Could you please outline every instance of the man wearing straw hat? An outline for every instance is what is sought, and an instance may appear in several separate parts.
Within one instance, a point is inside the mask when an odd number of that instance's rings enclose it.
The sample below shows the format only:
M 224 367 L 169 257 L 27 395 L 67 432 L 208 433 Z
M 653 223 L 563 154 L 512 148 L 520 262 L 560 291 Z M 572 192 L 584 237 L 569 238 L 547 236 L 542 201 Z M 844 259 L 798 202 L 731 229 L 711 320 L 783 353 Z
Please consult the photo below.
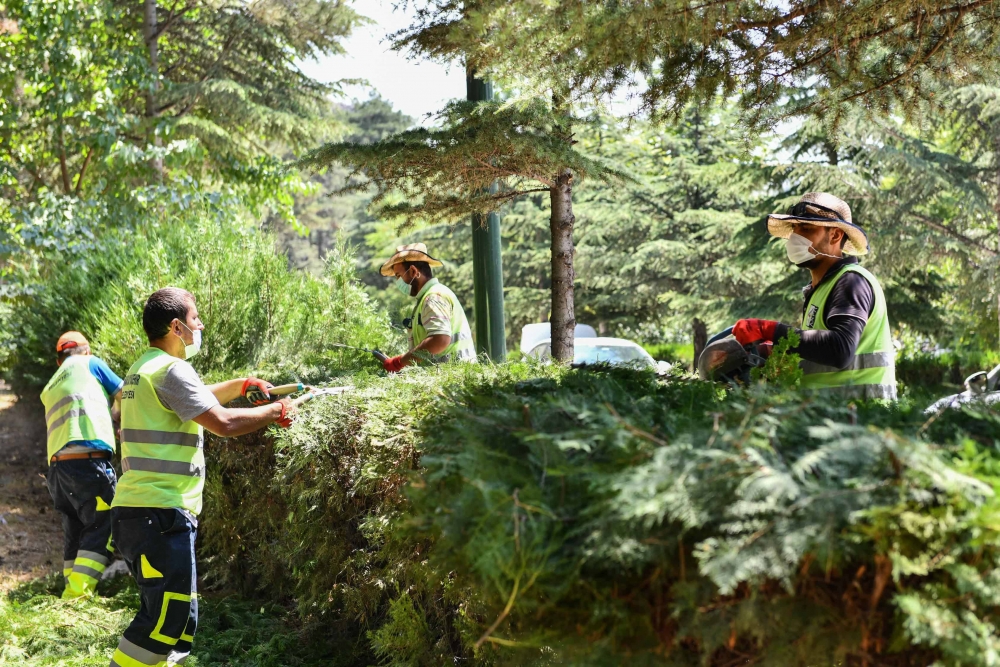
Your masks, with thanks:
M 433 277 L 433 268 L 441 267 L 442 263 L 429 255 L 425 243 L 416 243 L 398 247 L 395 254 L 380 268 L 381 276 L 396 276 L 396 286 L 400 291 L 416 300 L 412 315 L 403 322 L 410 331 L 410 349 L 407 353 L 387 359 L 383 364 L 388 372 L 398 372 L 407 365 L 419 361 L 438 363 L 455 360 L 475 363 L 476 356 L 470 328 L 464 311 L 455 294 Z
M 802 357 L 803 387 L 838 395 L 862 398 L 896 399 L 894 354 L 885 298 L 878 280 L 867 270 L 861 267 L 857 258 L 869 251 L 867 235 L 852 219 L 850 207 L 842 200 L 828 193 L 817 192 L 804 194 L 787 214 L 773 214 L 768 217 L 768 229 L 772 236 L 786 239 L 786 253 L 791 262 L 811 271 L 811 283 L 804 288 L 805 301 L 801 329 L 795 329 L 801 342 L 794 350 Z M 741 344 L 778 341 L 793 327 L 774 321 L 744 318 L 736 323 L 732 333 Z

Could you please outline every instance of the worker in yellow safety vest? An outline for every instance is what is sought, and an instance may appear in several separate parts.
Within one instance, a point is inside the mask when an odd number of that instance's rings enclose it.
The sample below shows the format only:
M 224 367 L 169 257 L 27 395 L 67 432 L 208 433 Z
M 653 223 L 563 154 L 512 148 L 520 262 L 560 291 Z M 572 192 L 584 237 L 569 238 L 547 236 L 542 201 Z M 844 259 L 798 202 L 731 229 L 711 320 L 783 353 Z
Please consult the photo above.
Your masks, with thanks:
M 64 599 L 92 595 L 102 574 L 112 559 L 110 506 L 115 492 L 116 474 L 110 460 L 115 452 L 114 421 L 118 420 L 122 381 L 104 361 L 92 355 L 88 340 L 80 332 L 70 331 L 61 335 L 56 344 L 58 368 L 41 393 L 47 429 L 47 459 L 49 463 L 46 482 L 56 510 L 61 515 L 64 537 L 63 573 L 65 578 Z
M 442 262 L 428 255 L 425 243 L 416 243 L 398 247 L 396 253 L 381 266 L 382 276 L 395 276 L 397 289 L 416 300 L 411 316 L 403 321 L 410 333 L 410 350 L 405 354 L 389 358 L 382 363 L 388 372 L 397 372 L 411 363 L 422 362 L 440 363 L 449 361 L 476 362 L 476 355 L 470 327 L 464 311 L 456 295 L 433 276 L 433 268 L 442 266 Z
M 146 667 L 179 664 L 188 656 L 197 624 L 197 601 L 194 545 L 205 477 L 203 428 L 219 436 L 240 436 L 274 423 L 289 427 L 295 407 L 287 400 L 271 402 L 271 384 L 255 378 L 241 378 L 205 386 L 189 362 L 201 349 L 202 325 L 193 295 L 180 288 L 162 288 L 146 299 L 142 324 L 150 344 L 126 374 L 122 398 L 122 475 L 111 509 L 114 542 L 140 587 L 140 609 L 120 639 L 110 667 Z M 223 407 L 242 395 L 257 407 L 247 408 Z
M 786 239 L 786 253 L 791 262 L 810 271 L 812 281 L 804 289 L 805 300 L 800 328 L 794 328 L 800 337 L 800 344 L 792 350 L 800 355 L 803 374 L 801 386 L 824 394 L 861 398 L 894 400 L 897 395 L 894 367 L 894 351 L 885 296 L 877 278 L 859 264 L 857 257 L 867 254 L 869 247 L 867 233 L 853 221 L 848 203 L 828 193 L 815 192 L 803 195 L 787 214 L 771 214 L 768 219 L 768 229 L 773 236 Z M 792 327 L 771 320 L 745 319 L 737 322 L 732 333 L 742 345 L 758 342 L 774 342 L 784 337 Z

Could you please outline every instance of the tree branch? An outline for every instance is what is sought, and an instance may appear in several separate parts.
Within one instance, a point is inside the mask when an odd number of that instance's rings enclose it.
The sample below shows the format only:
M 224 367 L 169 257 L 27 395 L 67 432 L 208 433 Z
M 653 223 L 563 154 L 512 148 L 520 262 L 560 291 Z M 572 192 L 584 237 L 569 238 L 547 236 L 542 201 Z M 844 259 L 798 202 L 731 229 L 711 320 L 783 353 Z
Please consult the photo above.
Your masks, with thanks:
M 994 250 L 982 245 L 978 242 L 938 222 L 912 211 L 908 213 L 915 219 L 929 227 L 935 230 L 950 236 L 964 244 L 974 248 L 994 257 L 998 256 L 998 252 Z
M 175 5 L 170 11 L 167 18 L 157 29 L 154 34 L 154 38 L 159 38 L 163 33 L 167 31 L 173 22 L 178 18 L 184 15 L 190 8 L 187 4 L 179 10 L 177 10 Z
M 68 195 L 71 191 L 71 186 L 64 145 L 62 128 L 59 129 L 58 136 L 59 161 L 64 193 Z
M 75 195 L 79 196 L 82 187 L 83 179 L 94 152 L 94 148 L 90 147 L 87 153 L 83 164 L 77 177 L 77 181 L 74 193 Z

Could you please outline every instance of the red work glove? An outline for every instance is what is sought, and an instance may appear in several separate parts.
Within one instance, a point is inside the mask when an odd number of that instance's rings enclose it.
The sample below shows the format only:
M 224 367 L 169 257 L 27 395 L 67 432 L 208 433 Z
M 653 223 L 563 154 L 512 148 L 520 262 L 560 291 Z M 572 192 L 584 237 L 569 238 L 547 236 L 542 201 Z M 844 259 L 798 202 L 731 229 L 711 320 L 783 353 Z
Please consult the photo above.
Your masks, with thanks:
M 251 377 L 246 379 L 242 386 L 241 395 L 254 405 L 257 406 L 269 404 L 273 400 L 268 392 L 274 386 L 270 383 L 256 378 Z
M 292 424 L 294 414 L 296 411 L 295 407 L 289 399 L 280 399 L 277 404 L 281 406 L 281 412 L 279 416 L 275 421 L 276 424 L 283 428 L 289 428 Z
M 776 321 L 757 319 L 740 319 L 733 328 L 732 334 L 742 346 L 762 341 L 769 342 L 773 342 L 778 322 Z
M 407 364 L 403 359 L 403 354 L 398 356 L 391 357 L 383 361 L 383 366 L 386 371 L 392 373 L 400 372 Z

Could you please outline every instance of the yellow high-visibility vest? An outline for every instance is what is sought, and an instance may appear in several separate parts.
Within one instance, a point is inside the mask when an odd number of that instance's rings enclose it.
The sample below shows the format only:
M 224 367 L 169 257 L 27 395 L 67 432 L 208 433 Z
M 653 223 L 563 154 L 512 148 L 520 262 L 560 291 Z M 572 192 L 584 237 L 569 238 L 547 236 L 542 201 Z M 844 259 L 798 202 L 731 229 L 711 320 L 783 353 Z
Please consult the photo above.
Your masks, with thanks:
M 114 431 L 109 406 L 109 398 L 100 382 L 90 371 L 89 364 L 91 357 L 84 355 L 74 355 L 66 358 L 41 393 L 47 427 L 47 461 L 70 442 L 87 442 L 99 441 L 114 451 L 115 445 Z
M 122 476 L 119 481 L 112 507 L 136 507 L 181 508 L 196 515 L 201 511 L 205 472 L 203 428 L 193 421 L 182 421 L 176 414 L 161 403 L 154 388 L 178 359 L 157 348 L 150 348 L 128 370 L 122 395 Z
M 417 303 L 412 316 L 412 324 L 413 346 L 418 346 L 428 335 L 421 318 L 424 303 L 429 296 L 436 295 L 450 302 L 452 306 L 451 331 L 451 341 L 448 347 L 441 353 L 432 357 L 431 361 L 438 363 L 456 360 L 470 362 L 476 362 L 476 355 L 470 327 L 465 313 L 457 297 L 451 290 L 440 283 L 436 278 L 432 278 L 426 283 L 417 296 Z
M 894 367 L 894 353 L 885 297 L 878 280 L 867 270 L 856 264 L 850 264 L 841 268 L 833 278 L 825 281 L 811 294 L 803 315 L 802 329 L 828 330 L 822 317 L 826 301 L 837 281 L 848 272 L 855 272 L 861 275 L 872 285 L 875 301 L 873 309 L 864 328 L 855 355 L 844 368 L 835 368 L 804 360 L 799 364 L 803 371 L 801 386 L 825 392 L 860 398 L 874 398 L 894 400 L 897 395 Z

